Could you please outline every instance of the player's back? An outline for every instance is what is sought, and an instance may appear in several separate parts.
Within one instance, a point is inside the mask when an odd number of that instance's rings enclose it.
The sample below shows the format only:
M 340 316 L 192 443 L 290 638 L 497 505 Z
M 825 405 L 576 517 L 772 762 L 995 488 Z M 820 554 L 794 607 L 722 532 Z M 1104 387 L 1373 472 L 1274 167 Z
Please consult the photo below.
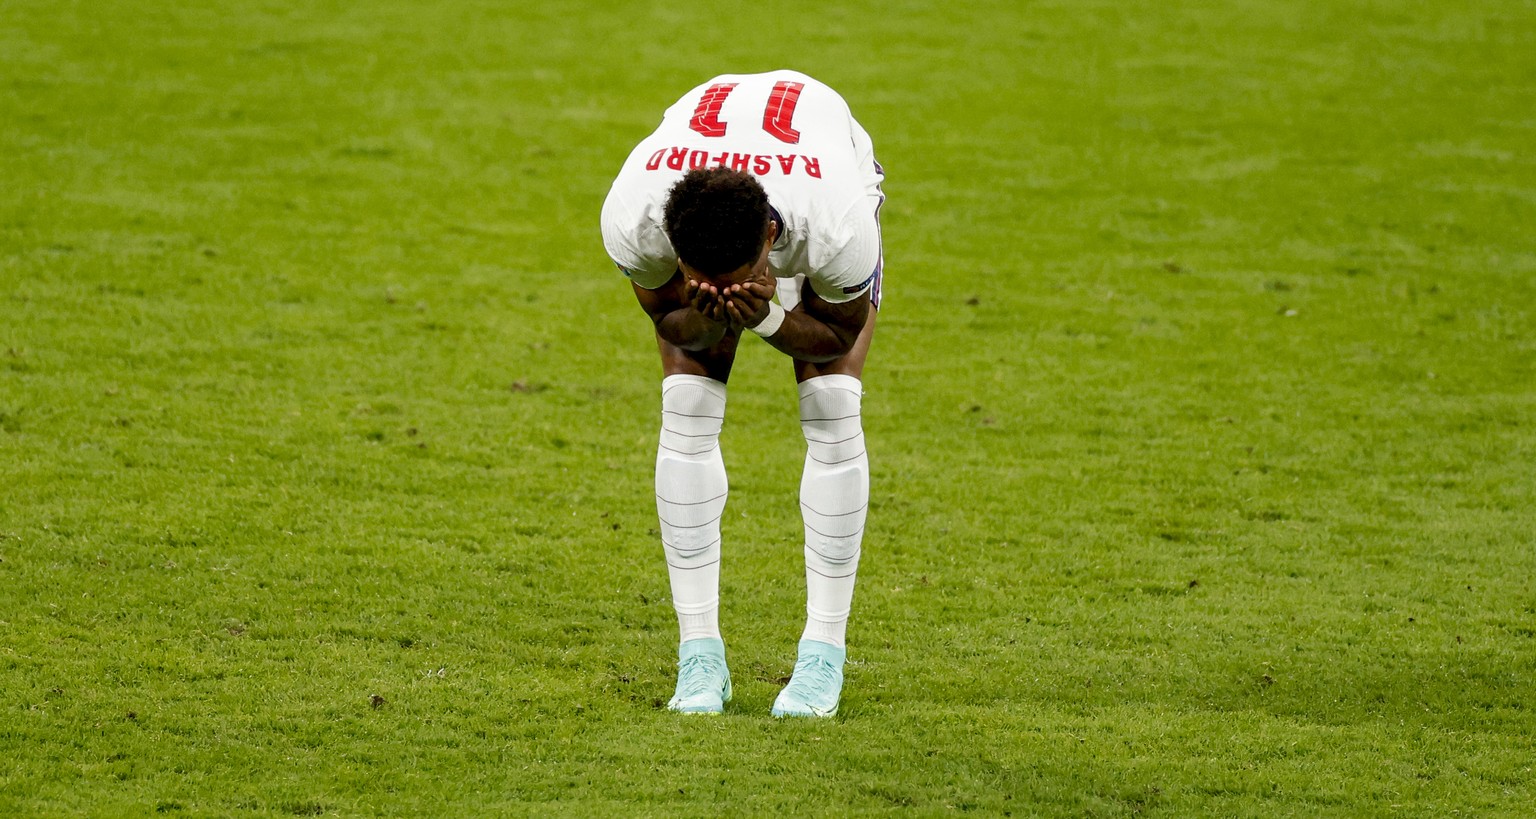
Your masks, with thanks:
M 725 74 L 702 83 L 668 108 L 658 129 L 635 148 L 623 172 L 678 176 L 690 169 L 721 165 L 754 174 L 782 207 L 803 196 L 826 196 L 842 189 L 855 196 L 863 190 L 855 131 L 862 135 L 843 98 L 828 86 L 800 72 L 781 70 L 758 74 Z
M 878 227 L 876 219 L 882 175 L 868 135 L 854 119 L 845 100 L 830 87 L 800 72 L 780 70 L 758 74 L 718 75 L 691 90 L 665 111 L 661 124 L 632 151 L 611 188 L 603 209 L 604 240 L 611 257 L 642 287 L 654 287 L 670 278 L 676 266 L 675 254 L 662 229 L 663 206 L 670 187 L 689 170 L 723 166 L 755 176 L 764 188 L 781 230 L 770 261 L 776 273 L 815 275 L 827 293 L 867 280 L 878 259 Z M 854 244 L 858 246 L 841 265 L 833 260 Z
M 726 74 L 710 79 L 685 94 L 665 112 L 659 134 L 701 137 L 722 140 L 721 144 L 734 150 L 765 152 L 783 151 L 790 145 L 806 151 L 845 148 L 850 139 L 851 112 L 845 100 L 829 86 L 805 74 L 790 70 L 778 70 L 757 74 Z

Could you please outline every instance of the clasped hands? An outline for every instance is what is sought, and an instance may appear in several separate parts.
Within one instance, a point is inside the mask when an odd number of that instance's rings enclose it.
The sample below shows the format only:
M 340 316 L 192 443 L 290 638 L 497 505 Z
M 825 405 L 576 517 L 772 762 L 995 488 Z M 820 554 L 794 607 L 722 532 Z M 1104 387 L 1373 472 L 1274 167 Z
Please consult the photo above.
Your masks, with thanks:
M 756 326 L 767 317 L 771 300 L 776 291 L 776 279 L 770 275 L 762 278 L 720 287 L 708 282 L 688 278 L 685 283 L 685 297 L 689 305 L 707 319 L 735 331 Z

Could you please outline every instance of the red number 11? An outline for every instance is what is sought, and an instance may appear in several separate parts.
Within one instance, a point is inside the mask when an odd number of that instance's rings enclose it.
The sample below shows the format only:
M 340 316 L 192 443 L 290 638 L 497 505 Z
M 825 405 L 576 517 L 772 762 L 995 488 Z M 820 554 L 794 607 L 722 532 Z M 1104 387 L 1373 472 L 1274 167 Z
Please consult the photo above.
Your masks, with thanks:
M 773 88 L 765 108 L 762 126 L 766 132 L 785 143 L 797 144 L 801 136 L 800 132 L 792 127 L 793 116 L 800 95 L 804 87 L 803 83 L 780 81 Z M 718 83 L 708 87 L 699 101 L 689 125 L 690 129 L 706 137 L 723 137 L 726 133 L 727 125 L 718 119 L 726 99 L 736 86 L 736 83 Z

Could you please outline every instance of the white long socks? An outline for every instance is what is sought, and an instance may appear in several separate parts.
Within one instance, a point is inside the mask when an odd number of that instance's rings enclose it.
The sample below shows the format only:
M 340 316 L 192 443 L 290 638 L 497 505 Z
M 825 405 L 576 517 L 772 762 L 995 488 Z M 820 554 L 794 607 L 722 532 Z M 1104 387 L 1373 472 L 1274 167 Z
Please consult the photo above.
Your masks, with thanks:
M 718 614 L 721 547 L 720 523 L 728 492 L 727 476 L 719 445 L 727 390 L 723 382 L 701 376 L 672 375 L 662 381 L 662 421 L 656 469 L 656 495 L 663 547 L 668 567 L 674 607 L 679 620 L 680 642 L 702 638 L 719 638 Z
M 720 522 L 728 495 L 728 482 L 719 446 L 727 389 L 721 382 L 701 376 L 672 375 L 662 382 L 662 422 L 656 469 L 657 510 L 681 641 L 720 637 L 718 622 L 721 546 Z M 807 588 L 807 621 L 802 638 L 844 647 L 869 497 L 868 465 L 860 414 L 862 386 L 858 378 L 829 374 L 799 384 L 801 426 L 808 445 L 800 493 L 804 527 Z
M 862 387 L 859 379 L 846 375 L 828 375 L 809 379 L 799 385 L 801 426 L 808 445 L 800 493 L 804 526 L 807 587 L 807 623 L 801 639 L 820 641 L 843 649 L 869 498 L 868 464 L 860 414 Z

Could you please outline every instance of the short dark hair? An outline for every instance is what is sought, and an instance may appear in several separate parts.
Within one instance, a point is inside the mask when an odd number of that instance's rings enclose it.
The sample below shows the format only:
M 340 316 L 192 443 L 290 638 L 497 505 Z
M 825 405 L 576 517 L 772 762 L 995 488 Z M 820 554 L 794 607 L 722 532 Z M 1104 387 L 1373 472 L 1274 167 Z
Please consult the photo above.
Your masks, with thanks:
M 766 193 L 754 176 L 722 166 L 690 170 L 670 190 L 664 210 L 664 228 L 680 259 L 705 276 L 721 276 L 755 261 L 767 236 L 770 212 Z

